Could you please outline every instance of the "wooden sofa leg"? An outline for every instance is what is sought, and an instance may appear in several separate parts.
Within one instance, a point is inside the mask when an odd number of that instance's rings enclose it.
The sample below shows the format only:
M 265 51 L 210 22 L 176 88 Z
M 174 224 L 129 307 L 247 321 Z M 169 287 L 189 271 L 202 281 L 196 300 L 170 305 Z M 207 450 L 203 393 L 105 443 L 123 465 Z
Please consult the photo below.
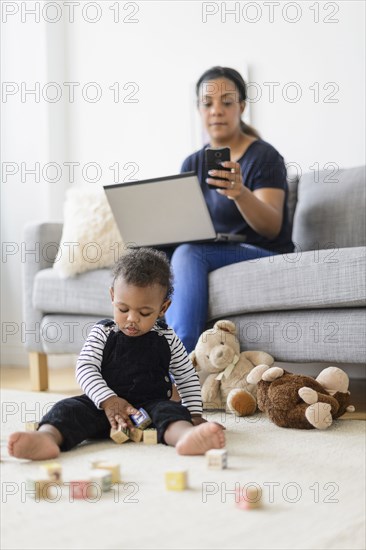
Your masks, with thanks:
M 32 391 L 42 391 L 48 389 L 48 372 L 47 355 L 43 353 L 33 352 L 29 352 L 29 359 L 31 382 L 31 387 Z

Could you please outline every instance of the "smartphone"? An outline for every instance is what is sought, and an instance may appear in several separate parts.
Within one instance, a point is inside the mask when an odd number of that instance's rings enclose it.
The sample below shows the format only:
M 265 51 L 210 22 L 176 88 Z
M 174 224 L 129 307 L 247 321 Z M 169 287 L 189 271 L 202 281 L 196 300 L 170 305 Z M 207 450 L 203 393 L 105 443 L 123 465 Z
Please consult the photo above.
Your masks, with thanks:
M 221 148 L 208 148 L 205 150 L 206 176 L 207 177 L 218 180 L 223 179 L 216 176 L 209 176 L 208 171 L 213 169 L 220 170 L 225 170 L 230 172 L 230 168 L 225 168 L 219 164 L 225 161 L 230 161 L 230 147 L 225 147 Z M 213 189 L 220 188 L 219 186 L 212 184 L 208 184 L 209 187 Z

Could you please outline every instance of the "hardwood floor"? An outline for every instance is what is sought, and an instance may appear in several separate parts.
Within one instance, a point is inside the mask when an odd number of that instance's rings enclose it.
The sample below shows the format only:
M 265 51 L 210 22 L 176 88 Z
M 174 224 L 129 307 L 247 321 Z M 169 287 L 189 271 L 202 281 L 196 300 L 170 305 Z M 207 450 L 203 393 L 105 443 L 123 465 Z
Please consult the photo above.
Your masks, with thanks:
M 79 395 L 81 391 L 75 380 L 75 369 L 70 368 L 55 368 L 49 369 L 49 393 L 58 393 L 68 395 Z M 31 386 L 30 377 L 28 368 L 11 366 L 1 366 L 0 371 L 1 388 L 6 389 L 14 389 L 26 391 L 31 391 Z M 356 413 L 346 413 L 343 418 L 361 419 L 366 420 L 366 379 L 350 379 L 350 389 L 352 397 L 352 403 L 356 409 Z

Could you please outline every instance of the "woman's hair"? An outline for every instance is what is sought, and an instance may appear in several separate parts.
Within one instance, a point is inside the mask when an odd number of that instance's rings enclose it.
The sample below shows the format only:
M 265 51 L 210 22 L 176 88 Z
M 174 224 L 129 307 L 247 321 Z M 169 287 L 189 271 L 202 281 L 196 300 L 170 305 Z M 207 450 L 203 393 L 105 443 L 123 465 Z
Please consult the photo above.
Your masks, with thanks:
M 247 101 L 247 87 L 245 82 L 239 72 L 234 69 L 227 67 L 215 66 L 203 73 L 197 82 L 196 87 L 197 100 L 199 97 L 199 92 L 202 83 L 221 78 L 225 78 L 233 82 L 239 93 L 239 101 Z M 260 136 L 256 129 L 241 120 L 240 123 L 241 130 L 248 135 L 258 138 L 260 138 Z
M 113 270 L 113 286 L 117 279 L 122 278 L 126 283 L 140 287 L 146 287 L 155 284 L 161 285 L 166 291 L 166 299 L 171 297 L 173 293 L 173 277 L 168 259 L 165 253 L 151 248 L 141 248 L 137 249 L 131 249 L 125 254 L 120 257 L 116 263 Z

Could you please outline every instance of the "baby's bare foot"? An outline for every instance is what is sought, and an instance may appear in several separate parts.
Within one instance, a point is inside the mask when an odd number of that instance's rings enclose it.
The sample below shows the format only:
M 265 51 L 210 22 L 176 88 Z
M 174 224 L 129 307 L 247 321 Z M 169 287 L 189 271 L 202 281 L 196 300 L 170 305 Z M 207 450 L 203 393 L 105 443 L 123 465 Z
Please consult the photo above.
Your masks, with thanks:
M 16 432 L 10 435 L 8 441 L 8 451 L 10 455 L 15 457 L 36 460 L 42 460 L 56 458 L 60 453 L 59 447 L 54 440 L 51 435 L 44 432 L 37 431 L 35 432 Z
M 194 427 L 186 432 L 181 439 L 177 442 L 176 447 L 178 454 L 185 455 L 203 455 L 207 450 L 216 448 L 217 449 L 225 447 L 225 435 L 221 426 L 213 422 L 207 422 Z

